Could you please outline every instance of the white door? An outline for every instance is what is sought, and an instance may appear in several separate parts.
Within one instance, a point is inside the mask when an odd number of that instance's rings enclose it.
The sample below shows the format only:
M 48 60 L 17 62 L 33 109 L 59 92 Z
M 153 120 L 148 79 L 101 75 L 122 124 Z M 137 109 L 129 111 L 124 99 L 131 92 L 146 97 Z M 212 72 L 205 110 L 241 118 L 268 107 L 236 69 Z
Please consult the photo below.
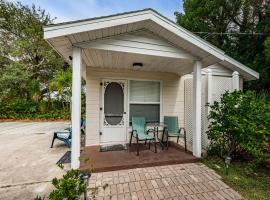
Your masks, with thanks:
M 101 133 L 101 143 L 125 143 L 127 134 L 126 131 L 127 124 L 126 113 L 126 81 L 120 80 L 104 80 L 102 86 L 102 104 L 101 125 L 102 128 Z

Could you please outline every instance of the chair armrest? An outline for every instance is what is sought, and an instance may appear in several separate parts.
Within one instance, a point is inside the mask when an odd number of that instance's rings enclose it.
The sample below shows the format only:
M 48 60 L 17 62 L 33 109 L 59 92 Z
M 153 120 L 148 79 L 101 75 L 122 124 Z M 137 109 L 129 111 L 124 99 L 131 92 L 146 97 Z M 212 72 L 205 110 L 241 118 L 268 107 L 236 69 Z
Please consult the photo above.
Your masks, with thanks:
M 186 132 L 185 127 L 180 127 L 179 132 L 182 130 L 185 132 Z
M 132 133 L 137 135 L 137 130 L 132 130 Z
M 70 132 L 55 132 L 55 133 L 57 137 L 57 138 L 68 139 L 69 139 L 70 135 Z
M 179 132 L 180 134 L 182 129 L 184 132 L 184 136 L 186 136 L 186 129 L 184 127 L 180 127 Z
M 58 134 L 59 133 L 63 134 L 64 133 L 68 133 L 69 135 L 70 131 L 55 131 L 54 133 Z

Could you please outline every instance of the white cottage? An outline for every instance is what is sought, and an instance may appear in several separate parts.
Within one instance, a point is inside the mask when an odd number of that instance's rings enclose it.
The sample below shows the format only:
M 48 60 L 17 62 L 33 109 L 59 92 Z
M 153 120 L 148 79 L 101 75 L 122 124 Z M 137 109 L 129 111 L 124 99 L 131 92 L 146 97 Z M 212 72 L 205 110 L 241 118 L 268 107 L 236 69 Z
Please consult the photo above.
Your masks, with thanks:
M 223 51 L 178 25 L 151 9 L 137 11 L 52 25 L 44 27 L 44 36 L 48 43 L 73 67 L 72 104 L 72 126 L 73 130 L 72 143 L 72 168 L 79 168 L 80 144 L 81 86 L 81 76 L 86 80 L 86 146 L 127 143 L 130 136 L 130 126 L 131 116 L 138 115 L 145 116 L 148 121 L 155 122 L 163 121 L 163 116 L 178 116 L 180 125 L 186 127 L 187 133 L 187 139 L 192 148 L 193 155 L 201 158 L 202 152 L 206 147 L 207 108 L 204 104 L 218 100 L 221 94 L 228 90 L 237 90 L 243 86 L 243 82 L 260 78 L 258 73 L 228 56 Z

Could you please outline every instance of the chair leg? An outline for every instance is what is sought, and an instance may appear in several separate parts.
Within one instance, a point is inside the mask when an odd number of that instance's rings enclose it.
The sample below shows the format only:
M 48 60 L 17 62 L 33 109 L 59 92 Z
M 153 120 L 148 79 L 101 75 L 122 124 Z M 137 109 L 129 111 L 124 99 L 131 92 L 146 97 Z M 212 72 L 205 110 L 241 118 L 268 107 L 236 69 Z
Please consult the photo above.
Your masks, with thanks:
M 164 142 L 164 138 L 165 130 L 164 128 L 162 135 L 161 143 L 162 142 L 163 143 Z
M 53 148 L 54 140 L 56 139 L 56 135 L 55 132 L 52 140 L 51 147 L 52 148 Z
M 139 141 L 138 136 L 136 137 L 137 141 L 137 156 L 139 156 Z
M 167 149 L 168 151 L 169 143 L 169 136 L 167 132 Z
M 145 146 L 147 144 L 147 140 L 145 140 Z M 148 136 L 149 131 L 147 131 L 146 133 Z
M 64 142 L 68 148 L 71 148 L 71 145 L 69 139 L 65 139 L 67 140 L 64 140 Z
M 177 145 L 179 141 L 179 135 L 177 138 Z
M 156 139 L 154 139 L 155 151 L 156 154 L 157 152 Z
M 148 147 L 150 150 L 150 145 L 151 141 L 149 141 L 149 147 Z
M 133 130 L 131 133 L 129 145 L 130 147 L 131 145 L 133 134 Z
M 185 151 L 187 151 L 186 140 L 186 131 L 184 127 L 184 139 L 185 147 Z
M 162 142 L 161 148 L 162 146 L 162 150 L 164 150 L 164 140 L 165 128 L 164 129 L 162 133 L 161 144 Z

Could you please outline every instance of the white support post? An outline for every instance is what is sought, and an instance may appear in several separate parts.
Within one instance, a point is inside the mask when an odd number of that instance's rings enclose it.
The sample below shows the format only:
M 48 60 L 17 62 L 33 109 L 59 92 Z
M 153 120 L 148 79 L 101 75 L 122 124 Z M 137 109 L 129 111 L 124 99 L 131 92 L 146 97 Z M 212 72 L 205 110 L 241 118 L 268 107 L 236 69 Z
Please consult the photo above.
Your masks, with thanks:
M 202 63 L 199 61 L 195 61 L 193 69 L 193 112 L 192 121 L 193 141 L 193 155 L 196 157 L 201 157 L 201 107 L 202 83 L 201 79 L 202 79 L 201 71 L 202 67 Z
M 239 80 L 239 73 L 236 71 L 234 71 L 232 75 L 232 85 L 233 91 L 236 90 L 238 91 L 239 89 L 239 83 L 240 85 Z
M 71 168 L 74 169 L 78 169 L 80 165 L 79 156 L 80 158 L 80 138 L 81 130 L 80 132 L 81 126 L 80 128 L 81 120 L 81 75 L 82 66 L 81 49 L 73 46 L 72 72 L 72 110 L 71 114 L 72 126 L 72 133 L 71 154 Z

